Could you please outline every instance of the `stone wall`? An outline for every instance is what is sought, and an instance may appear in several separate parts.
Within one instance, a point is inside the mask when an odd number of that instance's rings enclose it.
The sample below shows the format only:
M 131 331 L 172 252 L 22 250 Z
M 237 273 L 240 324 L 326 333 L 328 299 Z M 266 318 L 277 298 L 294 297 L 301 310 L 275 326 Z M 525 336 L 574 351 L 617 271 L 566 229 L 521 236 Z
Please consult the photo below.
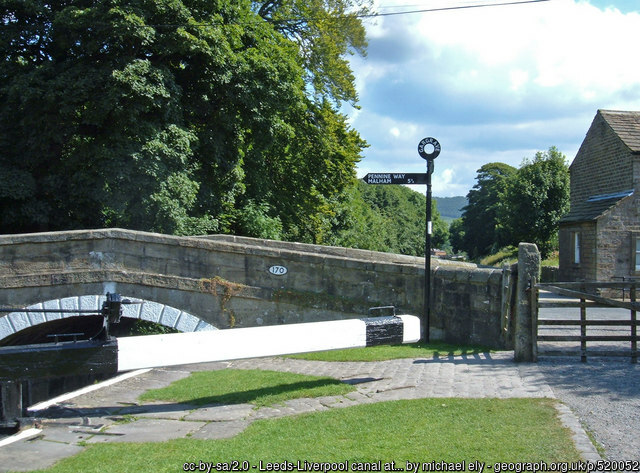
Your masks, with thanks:
M 640 237 L 640 217 L 638 209 L 640 198 L 635 192 L 633 195 L 623 198 L 613 207 L 606 211 L 594 222 L 563 224 L 559 235 L 560 253 L 560 270 L 559 277 L 561 281 L 616 281 L 640 276 L 635 270 L 634 238 Z M 580 232 L 581 241 L 580 264 L 572 263 L 573 251 L 572 232 Z M 599 292 L 616 298 L 620 296 L 619 290 Z
M 431 338 L 444 340 L 451 343 L 478 344 L 494 348 L 509 349 L 513 348 L 513 333 L 512 326 L 513 302 L 509 288 L 515 280 L 515 272 L 509 267 L 502 269 L 473 267 L 434 267 L 432 279 L 432 299 Z
M 621 200 L 616 206 L 606 212 L 599 218 L 597 226 L 598 252 L 598 260 L 596 280 L 603 281 L 612 281 L 616 278 L 626 278 L 637 275 L 635 271 L 633 240 L 634 235 L 640 236 L 640 219 L 638 213 L 638 207 L 640 203 L 638 195 L 634 194 Z
M 0 237 L 0 286 L 12 291 L 0 291 L 0 305 L 29 304 L 75 294 L 99 294 L 105 284 L 124 295 L 166 304 L 193 314 L 219 328 L 243 327 L 367 316 L 368 307 L 392 304 L 405 313 L 415 313 L 422 300 L 422 263 L 414 258 L 369 252 L 357 252 L 341 256 L 315 253 L 313 245 L 292 249 L 269 247 L 245 240 L 239 243 L 200 238 L 188 238 L 112 229 L 108 230 L 8 236 Z M 286 267 L 286 274 L 272 274 L 268 269 L 274 266 Z
M 116 229 L 0 236 L 0 305 L 26 305 L 63 297 L 99 294 L 105 286 L 123 295 L 158 302 L 192 314 L 218 328 L 243 327 L 324 320 L 366 316 L 370 307 L 392 305 L 400 313 L 423 314 L 424 259 L 420 258 L 366 251 L 221 236 L 195 238 L 170 236 Z M 432 259 L 433 288 L 431 322 L 432 338 L 461 343 L 477 343 L 496 349 L 511 346 L 506 331 L 502 271 L 473 265 Z M 274 274 L 268 270 L 276 265 L 287 269 L 285 274 Z

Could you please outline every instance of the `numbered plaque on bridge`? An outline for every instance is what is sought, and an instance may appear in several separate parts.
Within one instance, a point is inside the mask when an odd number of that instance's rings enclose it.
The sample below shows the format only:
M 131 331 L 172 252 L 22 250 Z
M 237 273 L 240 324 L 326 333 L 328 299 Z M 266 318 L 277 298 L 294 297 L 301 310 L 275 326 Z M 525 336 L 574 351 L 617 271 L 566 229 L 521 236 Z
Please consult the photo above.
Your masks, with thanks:
M 420 185 L 427 184 L 427 173 L 370 173 L 365 175 L 363 179 L 367 184 L 413 184 Z

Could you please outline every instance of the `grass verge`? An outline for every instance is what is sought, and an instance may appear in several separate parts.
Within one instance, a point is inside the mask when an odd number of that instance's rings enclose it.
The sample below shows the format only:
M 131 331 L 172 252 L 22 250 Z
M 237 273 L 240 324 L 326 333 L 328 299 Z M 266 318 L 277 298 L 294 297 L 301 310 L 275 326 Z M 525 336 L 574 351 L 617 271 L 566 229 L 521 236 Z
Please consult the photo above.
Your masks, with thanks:
M 429 358 L 468 355 L 488 352 L 492 350 L 479 346 L 466 346 L 454 345 L 438 342 L 426 343 L 418 343 L 398 345 L 385 345 L 362 348 L 356 348 L 289 355 L 286 357 L 316 361 L 380 361 L 403 358 Z
M 508 264 L 516 263 L 518 258 L 518 248 L 510 246 L 501 249 L 496 253 L 484 257 L 480 259 L 479 264 L 487 266 L 501 267 L 505 263 L 510 263 Z M 559 255 L 558 251 L 554 251 L 545 259 L 541 261 L 541 266 L 559 266 Z
M 579 455 L 573 445 L 570 435 L 558 420 L 552 399 L 420 399 L 361 405 L 286 418 L 256 421 L 245 431 L 232 439 L 218 440 L 182 439 L 160 443 L 121 443 L 92 445 L 79 455 L 66 459 L 47 471 L 53 473 L 81 472 L 120 473 L 147 471 L 160 472 L 179 472 L 187 462 L 228 462 L 237 461 L 240 467 L 247 466 L 249 472 L 260 471 L 260 463 L 290 461 L 347 462 L 351 470 L 355 470 L 356 462 L 380 462 L 381 467 L 393 460 L 398 471 L 404 471 L 407 462 L 466 462 L 466 470 L 470 472 L 469 463 L 475 460 L 489 464 L 500 462 L 578 461 Z
M 259 407 L 281 403 L 289 399 L 338 395 L 343 395 L 356 389 L 352 386 L 341 382 L 333 378 L 311 376 L 265 370 L 242 370 L 224 369 L 226 370 L 193 372 L 190 376 L 177 381 L 164 388 L 150 390 L 142 394 L 139 399 L 143 401 L 151 401 L 162 400 L 196 405 L 215 404 L 229 404 L 250 403 Z
M 497 252 L 493 254 L 486 256 L 480 260 L 480 264 L 488 266 L 494 266 L 498 267 L 505 263 L 510 263 L 517 262 L 518 248 L 510 246 L 501 249 Z

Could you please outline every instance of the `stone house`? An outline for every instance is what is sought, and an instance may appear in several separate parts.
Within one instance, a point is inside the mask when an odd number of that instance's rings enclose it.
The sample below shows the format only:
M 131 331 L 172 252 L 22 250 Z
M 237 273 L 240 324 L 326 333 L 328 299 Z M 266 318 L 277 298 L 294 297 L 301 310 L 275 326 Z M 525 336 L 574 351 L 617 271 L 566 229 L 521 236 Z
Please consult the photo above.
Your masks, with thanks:
M 640 217 L 639 213 L 640 175 L 640 112 L 599 110 L 592 123 L 570 168 L 570 211 L 560 220 L 559 241 L 559 281 L 610 281 L 640 277 Z

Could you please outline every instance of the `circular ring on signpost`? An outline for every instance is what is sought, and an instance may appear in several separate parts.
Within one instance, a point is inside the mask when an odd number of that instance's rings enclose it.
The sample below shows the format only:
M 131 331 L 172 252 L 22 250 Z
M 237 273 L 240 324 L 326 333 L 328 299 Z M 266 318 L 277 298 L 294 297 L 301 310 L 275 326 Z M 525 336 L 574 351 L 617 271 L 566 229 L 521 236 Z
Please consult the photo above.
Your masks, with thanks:
M 418 146 L 418 152 L 421 157 L 426 160 L 433 160 L 440 154 L 441 148 L 439 143 L 436 139 L 431 137 L 428 137 L 421 140 Z M 434 149 L 431 153 L 427 153 L 424 148 L 428 145 L 432 145 Z

